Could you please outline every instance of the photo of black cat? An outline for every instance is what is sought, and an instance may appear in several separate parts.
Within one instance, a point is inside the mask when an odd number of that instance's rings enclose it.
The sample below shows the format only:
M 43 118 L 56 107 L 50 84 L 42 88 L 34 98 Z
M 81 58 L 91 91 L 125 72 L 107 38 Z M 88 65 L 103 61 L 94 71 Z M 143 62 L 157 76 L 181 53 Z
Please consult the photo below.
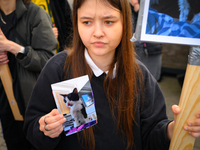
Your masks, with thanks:
M 66 106 L 71 108 L 71 114 L 75 121 L 75 127 L 77 127 L 88 122 L 88 118 L 85 107 L 82 100 L 79 97 L 77 88 L 74 88 L 72 92 L 68 94 L 60 94 L 63 98 L 64 102 L 66 105 Z

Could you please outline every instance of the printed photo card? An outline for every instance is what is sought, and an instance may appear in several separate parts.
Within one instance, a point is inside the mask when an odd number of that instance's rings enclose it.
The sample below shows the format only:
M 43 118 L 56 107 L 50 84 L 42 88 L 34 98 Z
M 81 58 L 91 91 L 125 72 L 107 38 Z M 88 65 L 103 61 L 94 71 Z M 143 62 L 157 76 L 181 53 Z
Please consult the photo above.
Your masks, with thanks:
M 97 124 L 97 117 L 95 107 L 95 103 L 93 94 L 88 75 L 87 75 L 76 78 L 75 78 L 57 83 L 51 85 L 53 95 L 58 109 L 60 113 L 64 115 L 66 119 L 66 121 L 63 125 L 65 134 L 67 136 L 80 131 L 84 129 L 94 125 Z

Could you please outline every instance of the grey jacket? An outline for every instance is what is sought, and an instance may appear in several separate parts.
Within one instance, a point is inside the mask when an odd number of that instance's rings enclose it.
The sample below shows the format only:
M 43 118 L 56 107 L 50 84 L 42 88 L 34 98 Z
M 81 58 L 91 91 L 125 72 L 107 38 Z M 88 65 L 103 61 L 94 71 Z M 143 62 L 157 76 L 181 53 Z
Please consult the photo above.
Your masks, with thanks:
M 26 45 L 27 55 L 21 60 L 17 60 L 17 67 L 18 75 L 20 82 L 20 84 L 23 95 L 24 100 L 26 106 L 30 96 L 33 88 L 36 82 L 38 76 L 40 72 L 49 58 L 54 55 L 53 51 L 57 48 L 57 41 L 55 36 L 52 30 L 52 23 L 50 18 L 48 14 L 40 7 L 31 2 L 30 3 L 25 5 L 22 1 L 23 0 L 17 0 L 16 7 L 17 20 L 16 30 L 26 42 L 28 44 Z M 21 45 L 24 45 L 16 38 L 15 42 Z

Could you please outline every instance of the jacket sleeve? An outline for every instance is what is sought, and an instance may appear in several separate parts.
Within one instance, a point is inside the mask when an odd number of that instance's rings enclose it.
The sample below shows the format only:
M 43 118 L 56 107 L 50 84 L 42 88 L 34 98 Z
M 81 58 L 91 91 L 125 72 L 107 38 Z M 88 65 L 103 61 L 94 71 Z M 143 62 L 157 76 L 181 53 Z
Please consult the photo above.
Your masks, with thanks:
M 55 109 L 56 107 L 51 88 L 51 84 L 62 81 L 62 76 L 63 68 L 59 63 L 59 61 L 64 59 L 64 57 L 59 57 L 59 59 L 53 59 L 56 57 L 52 57 L 47 63 L 42 71 L 34 88 L 26 110 L 24 122 L 24 129 L 26 136 L 27 139 L 39 150 L 53 150 L 56 146 L 60 140 L 61 134 L 59 137 L 55 138 L 51 138 L 47 136 L 45 136 L 43 132 L 39 130 L 39 119 L 43 116 L 52 111 L 52 109 Z M 59 54 L 60 56 L 64 53 L 60 52 Z M 63 134 L 65 133 L 60 133 Z
M 143 69 L 144 83 L 144 87 L 145 87 L 144 91 L 145 95 L 143 103 L 141 110 L 141 133 L 143 149 L 158 150 L 168 150 L 169 148 L 169 144 L 170 142 L 167 137 L 167 127 L 170 121 L 168 119 L 166 112 L 166 106 L 164 97 L 159 86 L 157 82 L 154 78 L 144 66 L 143 65 L 142 71 Z
M 21 65 L 26 69 L 30 71 L 40 72 L 41 70 L 44 66 L 47 60 L 54 55 L 53 51 L 55 51 L 57 47 L 57 40 L 53 32 L 52 27 L 52 23 L 49 14 L 44 10 L 38 6 L 30 2 L 30 6 L 28 8 L 27 17 L 29 24 L 26 28 L 28 28 L 27 30 L 28 34 L 27 32 L 28 37 L 26 37 L 28 46 L 26 46 L 27 56 L 23 58 L 25 59 L 19 60 L 18 60 Z

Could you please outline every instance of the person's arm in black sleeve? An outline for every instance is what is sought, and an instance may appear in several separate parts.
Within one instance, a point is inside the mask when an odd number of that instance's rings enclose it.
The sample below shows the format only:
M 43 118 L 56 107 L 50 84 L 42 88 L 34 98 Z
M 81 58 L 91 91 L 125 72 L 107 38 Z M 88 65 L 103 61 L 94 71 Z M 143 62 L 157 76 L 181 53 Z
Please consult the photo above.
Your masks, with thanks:
M 63 67 L 62 63 L 60 63 L 62 60 L 63 64 L 66 57 L 66 55 L 63 50 L 63 52 L 60 52 L 59 57 L 52 57 L 47 63 L 41 73 L 36 84 L 31 97 L 28 105 L 26 111 L 24 123 L 24 129 L 27 139 L 39 150 L 53 150 L 56 146 L 60 140 L 60 136 L 56 138 L 51 138 L 47 136 L 45 136 L 43 132 L 39 129 L 40 125 L 39 124 L 39 119 L 43 116 L 47 114 L 56 108 L 55 100 L 54 100 L 51 87 L 51 84 L 62 81 L 63 76 Z
M 143 71 L 145 88 L 144 93 L 145 93 L 145 97 L 141 111 L 141 127 L 142 141 L 143 149 L 156 150 L 168 150 L 170 141 L 168 140 L 167 135 L 167 127 L 170 121 L 168 119 L 166 112 L 166 106 L 164 97 L 159 86 L 156 81 L 146 68 L 146 67 L 143 66 L 141 67 Z

